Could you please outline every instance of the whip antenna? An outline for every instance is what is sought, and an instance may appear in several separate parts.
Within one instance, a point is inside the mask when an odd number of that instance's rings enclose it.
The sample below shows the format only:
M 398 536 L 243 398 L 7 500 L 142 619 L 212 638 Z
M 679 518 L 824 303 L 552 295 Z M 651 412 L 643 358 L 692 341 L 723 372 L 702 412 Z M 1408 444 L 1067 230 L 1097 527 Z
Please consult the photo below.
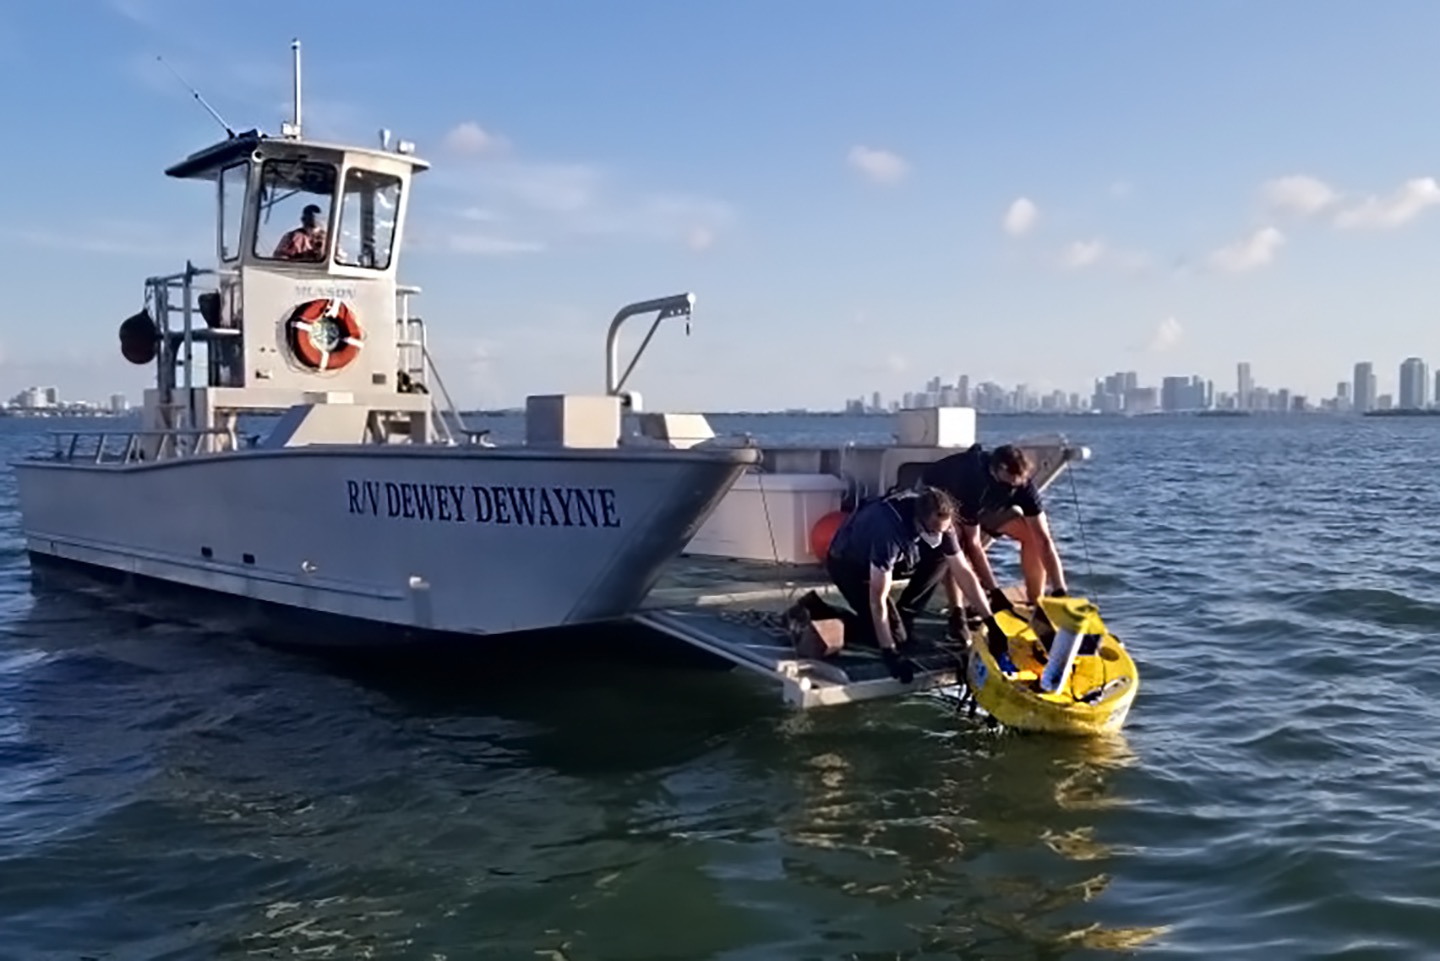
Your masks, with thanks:
M 230 138 L 237 136 L 234 131 L 218 113 L 201 95 L 196 88 L 191 85 L 167 62 L 158 54 L 156 60 L 164 65 L 191 94 L 196 101 L 220 124 Z

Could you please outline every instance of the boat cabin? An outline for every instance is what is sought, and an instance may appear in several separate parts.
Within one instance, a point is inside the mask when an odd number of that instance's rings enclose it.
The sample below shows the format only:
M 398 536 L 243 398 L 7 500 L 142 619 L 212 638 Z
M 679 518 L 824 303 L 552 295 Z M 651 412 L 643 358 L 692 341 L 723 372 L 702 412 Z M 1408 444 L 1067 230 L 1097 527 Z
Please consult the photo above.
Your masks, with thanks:
M 418 439 L 431 437 L 431 400 L 423 396 L 428 371 L 423 324 L 410 314 L 410 297 L 419 290 L 397 282 L 411 179 L 429 165 L 413 155 L 413 146 L 402 141 L 392 148 L 386 131 L 377 149 L 306 141 L 287 123 L 285 135 L 273 138 L 255 130 L 231 135 L 167 168 L 168 177 L 211 182 L 215 200 L 215 266 L 147 279 L 146 308 L 120 325 L 121 353 L 134 364 L 157 363 L 156 388 L 146 391 L 144 409 L 147 429 L 211 431 L 233 426 L 235 413 L 288 411 L 303 405 L 348 405 L 352 410 L 317 412 L 311 422 L 334 422 L 328 436 L 351 436 L 350 420 L 376 430 L 372 416 L 410 422 L 403 433 Z M 388 425 L 376 440 L 400 440 Z
M 257 388 L 286 393 L 314 390 L 395 393 L 402 372 L 397 363 L 397 303 L 401 292 L 397 280 L 410 179 L 429 166 L 408 152 L 408 146 L 376 150 L 267 137 L 253 130 L 201 150 L 165 171 L 170 177 L 211 181 L 216 186 L 216 289 L 196 297 L 210 346 L 207 387 Z

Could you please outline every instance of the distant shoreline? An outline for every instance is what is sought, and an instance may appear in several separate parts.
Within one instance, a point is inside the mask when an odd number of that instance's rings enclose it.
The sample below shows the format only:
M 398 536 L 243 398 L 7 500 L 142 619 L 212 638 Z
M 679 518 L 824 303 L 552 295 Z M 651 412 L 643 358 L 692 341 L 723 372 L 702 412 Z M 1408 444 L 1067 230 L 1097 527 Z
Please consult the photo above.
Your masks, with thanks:
M 1417 417 L 1440 416 L 1440 408 L 1392 408 L 1392 409 L 1368 411 L 1362 414 L 1366 417 Z
M 978 419 L 1010 418 L 1125 419 L 1205 418 L 1254 418 L 1331 417 L 1421 417 L 1440 416 L 1440 408 L 1396 409 L 1363 412 L 1322 410 L 1282 411 L 1221 410 L 1124 412 L 1076 411 L 976 411 Z M 779 410 L 746 410 L 700 411 L 706 417 L 759 417 L 856 418 L 891 419 L 896 413 L 888 411 L 847 412 L 842 410 L 816 410 L 783 409 Z M 140 412 L 135 408 L 118 412 L 101 409 L 0 408 L 0 417 L 18 419 L 122 419 L 135 416 Z M 524 417 L 524 408 L 462 410 L 458 413 L 466 417 Z M 670 412 L 691 412 L 678 409 Z
M 1226 418 L 1239 417 L 1349 417 L 1358 416 L 1352 411 L 1314 410 L 1300 411 L 1220 410 L 1152 411 L 1139 413 L 1086 411 L 1049 411 L 1043 410 L 1021 411 L 976 411 L 977 418 L 1022 417 L 1059 418 L 1107 418 L 1112 419 L 1210 417 Z M 703 416 L 712 417 L 796 416 L 801 417 L 855 418 L 861 417 L 879 419 L 895 417 L 895 412 L 885 411 L 851 412 L 832 410 L 781 409 L 777 410 L 749 410 L 699 411 Z M 507 408 L 503 409 L 466 410 L 460 411 L 463 416 L 491 417 L 502 416 L 523 416 L 524 408 Z M 666 413 L 694 412 L 677 408 Z M 1436 411 L 1414 411 L 1418 414 L 1440 413 Z

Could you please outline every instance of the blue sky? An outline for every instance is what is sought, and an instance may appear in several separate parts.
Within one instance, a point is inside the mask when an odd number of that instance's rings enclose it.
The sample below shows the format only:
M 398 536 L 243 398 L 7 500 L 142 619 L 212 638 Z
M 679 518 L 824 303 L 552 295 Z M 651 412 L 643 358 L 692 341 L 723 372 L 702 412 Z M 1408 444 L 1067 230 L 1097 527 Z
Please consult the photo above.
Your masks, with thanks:
M 1360 358 L 1375 361 L 1382 391 L 1394 391 L 1399 361 L 1415 353 L 1440 366 L 1440 185 L 1433 179 L 1440 156 L 1440 5 L 1422 2 L 958 3 L 763 2 L 344 2 L 205 4 L 176 0 L 33 0 L 0 9 L 0 93 L 12 140 L 0 163 L 10 187 L 1 239 L 10 283 L 0 330 L 0 394 L 47 382 L 73 397 L 139 390 L 150 374 L 120 359 L 114 329 L 140 302 L 142 278 L 212 257 L 210 196 L 202 185 L 167 180 L 163 168 L 221 133 L 154 56 L 160 52 L 235 126 L 276 132 L 288 113 L 290 37 L 304 42 L 307 134 L 371 143 L 384 125 L 434 164 L 416 183 L 403 275 L 426 289 L 421 302 L 450 385 L 465 404 L 515 404 L 532 392 L 600 390 L 605 325 L 622 303 L 690 289 L 699 297 L 691 336 L 678 325 L 660 334 L 633 382 L 654 407 L 714 409 L 829 406 L 876 388 L 891 396 L 937 375 L 1082 390 L 1112 369 L 1137 369 L 1145 380 L 1197 372 L 1232 390 L 1236 360 L 1250 360 L 1258 383 L 1327 396 Z

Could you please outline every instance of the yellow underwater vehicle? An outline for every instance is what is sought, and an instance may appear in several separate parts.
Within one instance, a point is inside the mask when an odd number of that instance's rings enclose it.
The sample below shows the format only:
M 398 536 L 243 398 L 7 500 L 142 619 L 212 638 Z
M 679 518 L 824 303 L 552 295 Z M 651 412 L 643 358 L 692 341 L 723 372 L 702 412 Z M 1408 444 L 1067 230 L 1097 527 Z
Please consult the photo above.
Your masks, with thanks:
M 1077 735 L 1093 735 L 1117 732 L 1122 727 L 1140 685 L 1136 666 L 1123 644 L 1107 629 L 1094 602 L 1077 596 L 1040 599 L 1035 616 L 1029 619 L 1002 610 L 995 618 L 1008 638 L 1008 652 L 992 652 L 981 631 L 971 644 L 966 659 L 965 682 L 975 703 L 1002 725 L 1018 730 Z M 997 663 L 997 653 L 1010 663 Z

